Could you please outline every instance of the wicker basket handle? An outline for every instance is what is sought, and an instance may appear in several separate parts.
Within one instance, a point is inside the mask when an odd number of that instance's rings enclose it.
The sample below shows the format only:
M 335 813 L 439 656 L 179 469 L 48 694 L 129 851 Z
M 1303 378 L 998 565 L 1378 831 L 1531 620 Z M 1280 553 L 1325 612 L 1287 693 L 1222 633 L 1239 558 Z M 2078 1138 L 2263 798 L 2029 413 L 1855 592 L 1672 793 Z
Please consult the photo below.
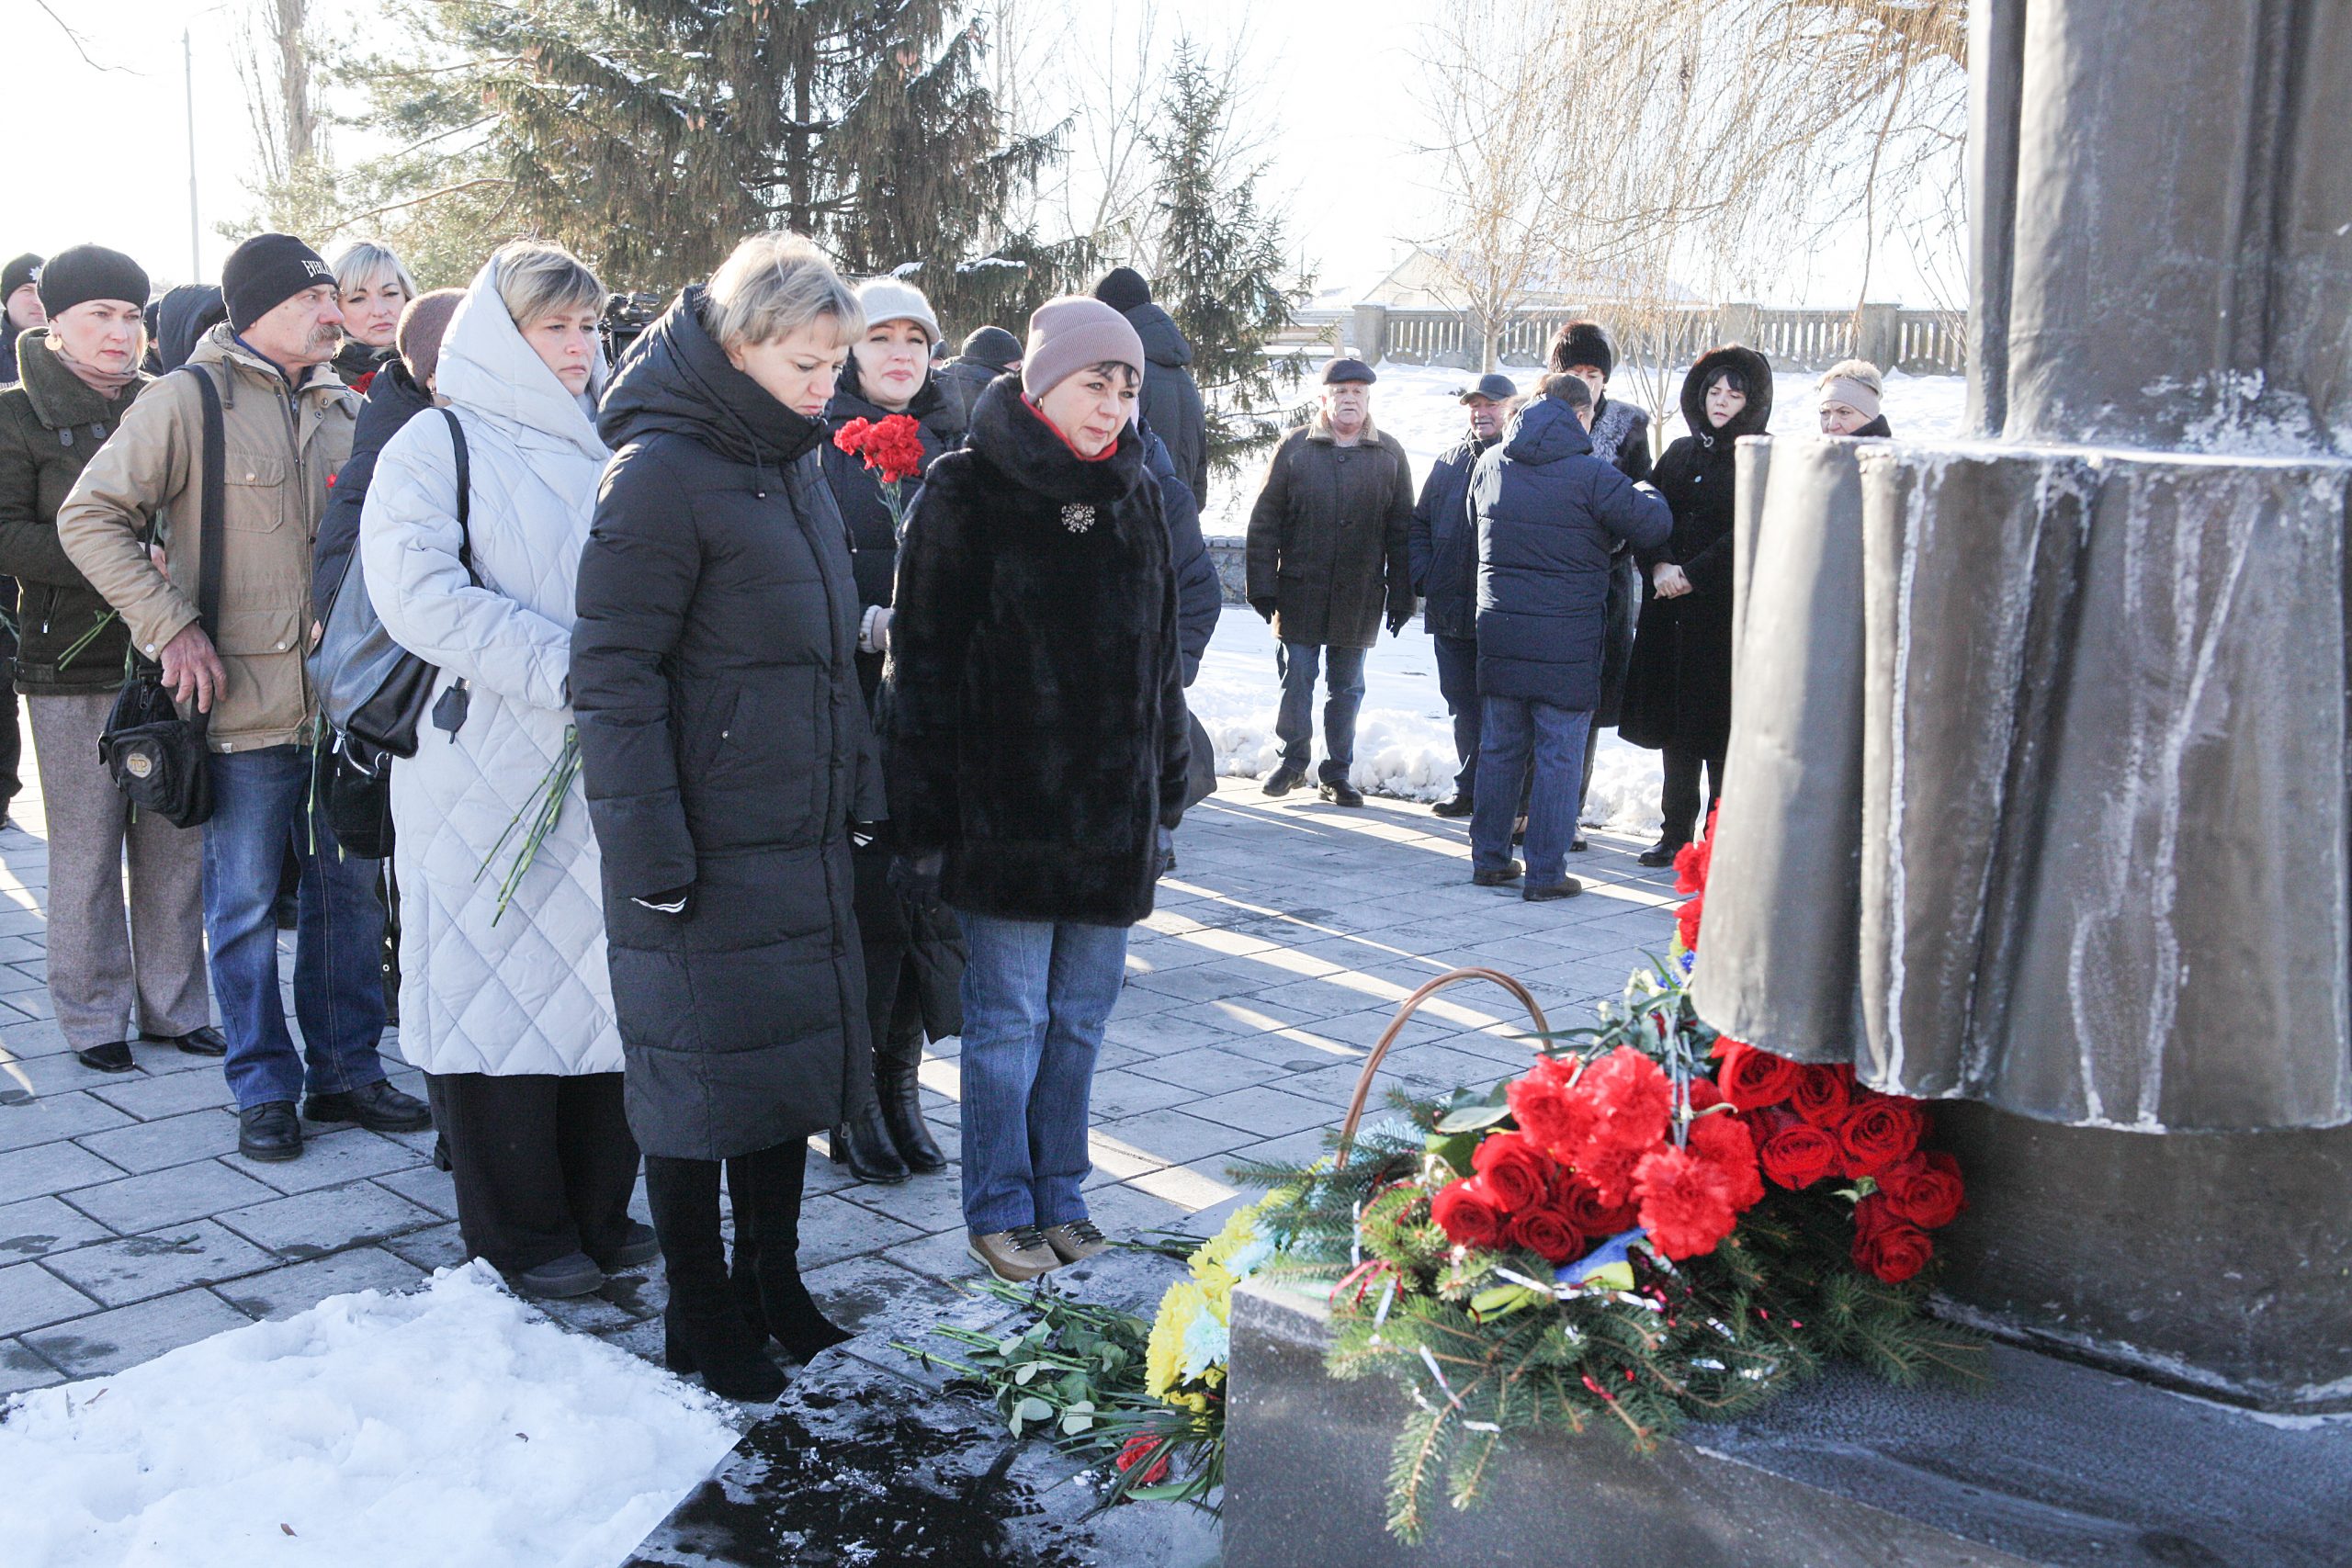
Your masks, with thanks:
M 1468 980 L 1487 980 L 1505 987 L 1525 1007 L 1538 1033 L 1549 1030 L 1544 1013 L 1527 988 L 1519 980 L 1494 969 L 1473 967 L 1453 970 L 1429 980 L 1405 999 L 1363 1063 L 1342 1125 L 1335 1159 L 1335 1168 L 1345 1168 L 1364 1111 L 1374 1076 L 1398 1034 L 1425 1000 L 1442 988 Z

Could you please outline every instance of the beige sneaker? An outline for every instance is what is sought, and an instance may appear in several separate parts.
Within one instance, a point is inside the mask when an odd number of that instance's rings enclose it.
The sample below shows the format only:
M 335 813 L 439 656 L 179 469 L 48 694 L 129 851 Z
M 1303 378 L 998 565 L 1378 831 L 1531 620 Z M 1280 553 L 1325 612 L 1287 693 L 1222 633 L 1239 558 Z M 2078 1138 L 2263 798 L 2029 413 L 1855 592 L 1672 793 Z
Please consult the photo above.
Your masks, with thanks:
M 1045 1240 L 1062 1264 L 1072 1264 L 1104 1251 L 1111 1246 L 1110 1240 L 1088 1219 L 1082 1217 L 1072 1222 L 1046 1227 L 1043 1233 Z
M 1000 1279 L 1015 1283 L 1029 1281 L 1060 1266 L 1065 1259 L 1046 1242 L 1046 1234 L 1034 1226 L 1021 1226 L 1006 1231 L 970 1235 L 967 1254 Z

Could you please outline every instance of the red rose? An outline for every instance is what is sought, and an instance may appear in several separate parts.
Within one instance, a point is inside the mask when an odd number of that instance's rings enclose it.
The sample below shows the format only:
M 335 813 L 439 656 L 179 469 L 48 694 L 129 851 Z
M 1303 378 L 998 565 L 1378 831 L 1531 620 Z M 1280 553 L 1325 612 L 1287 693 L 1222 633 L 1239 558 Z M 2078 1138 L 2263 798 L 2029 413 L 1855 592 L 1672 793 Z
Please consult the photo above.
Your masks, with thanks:
M 1634 1179 L 1640 1219 L 1652 1245 L 1667 1258 L 1680 1259 L 1708 1254 L 1734 1229 L 1736 1217 L 1726 1179 L 1717 1168 L 1688 1149 L 1667 1146 L 1642 1158 Z
M 1515 1122 L 1530 1141 L 1560 1160 L 1571 1157 L 1571 1151 L 1583 1141 L 1592 1117 L 1589 1104 L 1572 1085 L 1576 1065 L 1567 1059 L 1546 1057 L 1539 1059 L 1528 1073 L 1508 1086 L 1507 1099 Z
M 1548 1208 L 1534 1208 L 1513 1217 L 1509 1232 L 1511 1244 L 1537 1254 L 1555 1267 L 1581 1255 L 1588 1249 L 1587 1238 L 1560 1213 Z
M 1124 1445 L 1114 1461 L 1116 1469 L 1123 1472 L 1144 1461 L 1165 1440 L 1157 1435 L 1142 1434 L 1132 1438 Z M 1164 1481 L 1170 1473 L 1170 1452 L 1163 1452 L 1141 1477 L 1140 1484 L 1152 1485 Z
M 1522 1134 L 1506 1132 L 1488 1135 L 1476 1147 L 1473 1156 L 1473 1168 L 1495 1204 L 1507 1213 L 1515 1213 L 1544 1204 L 1557 1165 Z
M 1856 1102 L 1836 1127 L 1847 1175 L 1855 1177 L 1882 1175 L 1912 1154 L 1926 1131 L 1926 1116 L 1916 1102 L 1903 1098 L 1871 1094 Z
M 1431 1199 L 1431 1218 L 1453 1242 L 1475 1248 L 1492 1249 L 1501 1244 L 1506 1229 L 1505 1219 L 1480 1180 L 1475 1179 L 1452 1182 Z
M 1573 1179 L 1565 1189 L 1556 1206 L 1568 1222 L 1588 1237 L 1601 1238 L 1615 1235 L 1634 1226 L 1637 1217 L 1631 1203 L 1606 1203 L 1588 1182 Z
M 1702 916 L 1703 894 L 1691 897 L 1678 909 L 1677 930 L 1685 949 L 1695 949 Z
M 1874 1195 L 1860 1201 L 1856 1209 L 1856 1233 L 1850 1258 L 1856 1267 L 1886 1282 L 1894 1283 L 1913 1278 L 1933 1255 L 1933 1244 L 1924 1230 L 1895 1216 L 1882 1196 Z
M 1690 1108 L 1694 1112 L 1703 1111 L 1724 1102 L 1724 1096 L 1713 1079 L 1702 1076 L 1691 1077 L 1688 1086 L 1688 1096 Z
M 1763 1172 L 1772 1182 L 1784 1188 L 1801 1190 L 1837 1173 L 1842 1157 L 1838 1141 L 1827 1132 L 1806 1122 L 1791 1117 L 1789 1124 L 1768 1135 L 1759 1154 Z
M 1900 1162 L 1877 1178 L 1888 1209 L 1896 1217 L 1928 1231 L 1949 1224 L 1965 1206 L 1964 1187 L 1956 1157 L 1943 1151 L 1922 1151 Z
M 1676 852 L 1673 863 L 1677 875 L 1675 890 L 1679 895 L 1693 895 L 1703 891 L 1710 868 L 1713 840 L 1711 837 L 1687 844 Z
M 1799 1064 L 1740 1042 L 1726 1038 L 1719 1039 L 1712 1053 L 1720 1062 L 1714 1079 L 1725 1099 L 1740 1111 L 1754 1111 L 1785 1102 L 1796 1090 L 1804 1072 Z
M 1725 1179 L 1729 1198 L 1736 1211 L 1743 1212 L 1762 1200 L 1766 1190 L 1758 1168 L 1758 1156 L 1748 1129 L 1734 1115 L 1719 1112 L 1698 1117 L 1690 1126 L 1687 1146 Z
M 1808 1122 L 1819 1126 L 1834 1127 L 1843 1117 L 1852 1100 L 1853 1077 L 1851 1066 L 1841 1065 L 1831 1066 L 1810 1065 L 1801 1067 L 1800 1078 L 1788 1101 L 1792 1109 Z

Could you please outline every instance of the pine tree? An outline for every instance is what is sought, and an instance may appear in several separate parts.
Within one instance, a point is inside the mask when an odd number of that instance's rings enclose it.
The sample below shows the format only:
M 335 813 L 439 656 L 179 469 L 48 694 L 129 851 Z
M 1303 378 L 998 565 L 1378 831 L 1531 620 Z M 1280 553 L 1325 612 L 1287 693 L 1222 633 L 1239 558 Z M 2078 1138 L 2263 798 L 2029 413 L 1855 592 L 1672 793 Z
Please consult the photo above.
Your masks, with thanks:
M 385 206 L 421 197 L 467 209 L 466 221 L 543 235 L 571 246 L 617 287 L 668 290 L 707 276 L 743 233 L 783 226 L 810 235 L 854 276 L 898 270 L 926 289 L 944 317 L 969 320 L 1047 296 L 1061 280 L 1057 254 L 1026 233 L 1007 231 L 1000 217 L 1058 153 L 1051 138 L 1014 136 L 985 84 L 983 35 L 947 0 L 450 0 L 413 18 L 412 48 L 359 65 L 379 123 L 411 145 L 372 168 Z
M 1274 441 L 1282 427 L 1274 411 L 1283 389 L 1296 383 L 1301 368 L 1295 358 L 1270 358 L 1263 350 L 1309 293 L 1306 278 L 1290 279 L 1280 216 L 1261 212 L 1258 193 L 1265 164 L 1237 167 L 1227 152 L 1236 99 L 1232 81 L 1214 69 L 1188 37 L 1179 41 L 1160 107 L 1160 123 L 1147 138 L 1160 170 L 1159 258 L 1154 281 L 1155 296 L 1182 327 L 1193 348 L 1193 368 L 1209 408 L 1210 453 L 1221 471 L 1234 472 L 1250 453 Z

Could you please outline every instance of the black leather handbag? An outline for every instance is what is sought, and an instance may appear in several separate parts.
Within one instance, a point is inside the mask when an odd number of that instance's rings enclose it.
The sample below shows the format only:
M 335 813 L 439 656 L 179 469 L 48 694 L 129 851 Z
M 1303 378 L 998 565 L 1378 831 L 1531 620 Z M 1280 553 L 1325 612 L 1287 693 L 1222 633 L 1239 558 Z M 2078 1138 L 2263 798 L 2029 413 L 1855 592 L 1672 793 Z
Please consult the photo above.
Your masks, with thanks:
M 163 682 L 160 665 L 135 658 L 98 742 L 100 759 L 117 786 L 137 809 L 153 812 L 181 828 L 196 827 L 209 819 L 214 806 L 206 738 L 209 716 L 201 711 L 182 717 Z M 200 389 L 204 473 L 199 526 L 198 601 L 199 622 L 209 636 L 218 637 L 225 507 L 225 434 L 220 395 L 208 372 L 188 366 Z

